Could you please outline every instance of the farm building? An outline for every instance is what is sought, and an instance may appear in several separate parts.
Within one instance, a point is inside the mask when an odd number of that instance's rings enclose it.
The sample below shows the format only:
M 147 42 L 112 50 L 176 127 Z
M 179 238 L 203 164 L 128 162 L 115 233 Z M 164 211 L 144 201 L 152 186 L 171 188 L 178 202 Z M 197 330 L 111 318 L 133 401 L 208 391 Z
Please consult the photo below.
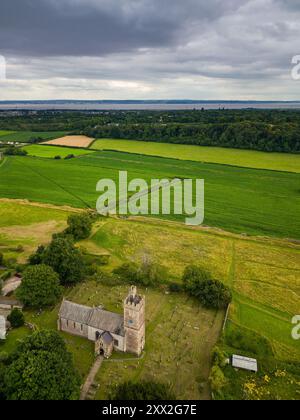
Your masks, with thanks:
M 0 340 L 5 340 L 6 338 L 6 321 L 5 317 L 0 315 Z
M 128 295 L 124 301 L 124 311 L 123 315 L 118 314 L 106 311 L 99 307 L 92 308 L 64 300 L 59 311 L 58 330 L 62 331 L 78 336 L 86 338 L 95 343 L 95 353 L 98 355 L 102 354 L 106 358 L 110 357 L 114 349 L 118 351 L 131 353 L 141 355 L 145 345 L 145 298 L 137 294 L 137 288 L 132 286 Z
M 258 372 L 258 364 L 256 359 L 253 359 L 241 356 L 235 355 L 233 355 L 232 360 L 232 365 L 234 368 L 241 369 L 249 371 L 256 373 Z

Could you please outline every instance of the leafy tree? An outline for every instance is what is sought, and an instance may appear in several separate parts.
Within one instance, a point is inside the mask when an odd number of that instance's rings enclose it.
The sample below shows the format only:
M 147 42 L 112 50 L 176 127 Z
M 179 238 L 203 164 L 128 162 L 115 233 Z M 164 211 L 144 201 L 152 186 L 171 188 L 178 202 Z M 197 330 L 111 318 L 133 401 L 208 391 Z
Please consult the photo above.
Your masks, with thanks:
M 13 353 L 11 362 L 4 372 L 4 388 L 7 400 L 73 400 L 78 399 L 79 395 L 80 383 L 79 377 L 74 368 L 71 355 L 67 350 L 63 339 L 54 331 L 47 331 L 45 330 L 34 333 L 19 344 L 15 352 Z
M 23 326 L 25 322 L 25 318 L 23 312 L 20 310 L 16 308 L 11 311 L 7 318 L 13 328 L 18 328 Z
M 73 236 L 75 240 L 82 240 L 87 238 L 90 236 L 92 229 L 92 225 L 93 221 L 90 215 L 86 213 L 81 213 L 83 214 L 70 215 L 68 219 L 68 227 L 65 232 L 66 234 L 71 235 Z
M 16 296 L 27 306 L 35 308 L 40 308 L 48 306 L 55 305 L 62 295 L 62 289 L 60 285 L 58 276 L 51 267 L 44 265 L 37 265 L 35 266 L 31 266 L 26 269 L 24 273 L 22 283 L 16 292 Z
M 226 308 L 232 300 L 232 296 L 231 292 L 229 288 L 219 281 L 210 278 L 210 274 L 206 271 L 198 267 L 192 266 L 186 268 L 183 277 L 183 283 L 186 291 L 192 296 L 196 297 L 200 301 L 202 305 L 209 308 L 220 309 Z
M 82 254 L 74 245 L 72 238 L 64 235 L 59 235 L 54 237 L 51 243 L 46 248 L 40 247 L 35 255 L 30 257 L 30 263 L 44 264 L 50 266 L 58 274 L 62 285 L 68 285 L 76 283 L 82 280 L 85 276 L 86 268 Z
M 164 384 L 148 381 L 144 381 L 136 383 L 131 381 L 132 382 L 126 382 L 118 386 L 111 394 L 110 398 L 111 400 L 132 401 L 168 401 L 176 399 L 175 395 L 171 392 L 168 386 Z

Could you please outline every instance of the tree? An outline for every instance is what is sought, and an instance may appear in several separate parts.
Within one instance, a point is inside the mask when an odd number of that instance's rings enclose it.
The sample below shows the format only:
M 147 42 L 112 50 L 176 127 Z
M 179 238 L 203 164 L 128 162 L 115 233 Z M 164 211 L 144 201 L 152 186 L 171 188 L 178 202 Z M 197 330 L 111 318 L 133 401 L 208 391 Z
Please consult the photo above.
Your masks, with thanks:
M 83 214 L 70 215 L 68 219 L 68 227 L 65 232 L 66 234 L 71 235 L 73 236 L 75 240 L 82 240 L 87 238 L 90 236 L 92 229 L 92 225 L 93 221 L 91 216 L 90 215 L 86 213 L 81 213 Z
M 229 288 L 219 281 L 212 279 L 210 274 L 207 271 L 203 270 L 199 267 L 194 266 L 186 267 L 183 277 L 183 282 L 185 290 L 192 296 L 196 297 L 200 301 L 202 305 L 208 308 L 218 309 L 222 309 L 228 306 L 232 299 L 232 294 Z
M 24 271 L 22 283 L 16 292 L 16 296 L 27 306 L 35 308 L 40 308 L 55 305 L 62 295 L 62 289 L 59 283 L 59 278 L 58 276 L 51 267 L 44 265 L 37 265 L 35 266 L 30 266 Z
M 7 400 L 74 400 L 79 398 L 80 380 L 78 374 L 74 368 L 71 355 L 67 350 L 64 342 L 57 332 L 44 330 L 34 333 L 23 340 L 18 346 L 11 358 L 11 362 L 5 370 L 4 375 L 4 388 Z
M 126 382 L 117 386 L 117 388 L 111 393 L 110 400 L 135 401 L 168 401 L 176 399 L 175 395 L 171 392 L 168 386 L 164 384 L 148 381 L 144 381 L 136 383 L 132 381 L 130 382 Z
M 83 279 L 86 271 L 86 268 L 82 254 L 74 245 L 72 238 L 64 235 L 59 235 L 54 237 L 51 243 L 45 248 L 40 246 L 36 254 L 30 257 L 29 262 L 32 264 L 36 263 L 39 264 L 44 264 L 50 266 L 58 274 L 62 285 L 68 285 L 76 283 Z
M 13 328 L 19 328 L 23 326 L 25 322 L 25 318 L 23 312 L 20 310 L 16 308 L 11 311 L 12 312 L 8 315 L 7 319 L 10 323 Z

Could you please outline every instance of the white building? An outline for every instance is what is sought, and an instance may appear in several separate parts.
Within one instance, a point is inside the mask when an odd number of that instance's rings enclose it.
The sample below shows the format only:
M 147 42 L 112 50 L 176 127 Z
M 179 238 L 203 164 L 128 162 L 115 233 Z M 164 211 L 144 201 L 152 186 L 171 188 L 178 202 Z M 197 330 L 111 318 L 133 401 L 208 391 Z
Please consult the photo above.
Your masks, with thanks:
M 6 338 L 6 321 L 5 317 L 0 315 L 0 340 L 5 340 Z

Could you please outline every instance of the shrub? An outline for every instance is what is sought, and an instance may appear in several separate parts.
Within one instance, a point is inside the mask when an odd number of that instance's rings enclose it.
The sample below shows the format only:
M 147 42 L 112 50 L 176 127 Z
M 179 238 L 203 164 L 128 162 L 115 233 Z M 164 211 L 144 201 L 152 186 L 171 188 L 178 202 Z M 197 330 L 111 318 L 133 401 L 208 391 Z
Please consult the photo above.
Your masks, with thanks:
M 20 310 L 15 308 L 12 311 L 8 316 L 7 318 L 13 328 L 19 328 L 23 326 L 25 322 L 25 318 L 23 312 Z
M 87 238 L 90 236 L 92 229 L 92 225 L 93 221 L 90 215 L 86 213 L 81 213 L 83 214 L 78 214 L 70 215 L 68 219 L 68 227 L 65 232 L 67 235 L 71 235 L 73 236 L 75 240 L 82 240 Z
M 209 379 L 212 390 L 212 391 L 217 392 L 218 392 L 226 385 L 227 381 L 223 372 L 220 368 L 220 367 L 216 365 L 212 367 L 211 373 Z

